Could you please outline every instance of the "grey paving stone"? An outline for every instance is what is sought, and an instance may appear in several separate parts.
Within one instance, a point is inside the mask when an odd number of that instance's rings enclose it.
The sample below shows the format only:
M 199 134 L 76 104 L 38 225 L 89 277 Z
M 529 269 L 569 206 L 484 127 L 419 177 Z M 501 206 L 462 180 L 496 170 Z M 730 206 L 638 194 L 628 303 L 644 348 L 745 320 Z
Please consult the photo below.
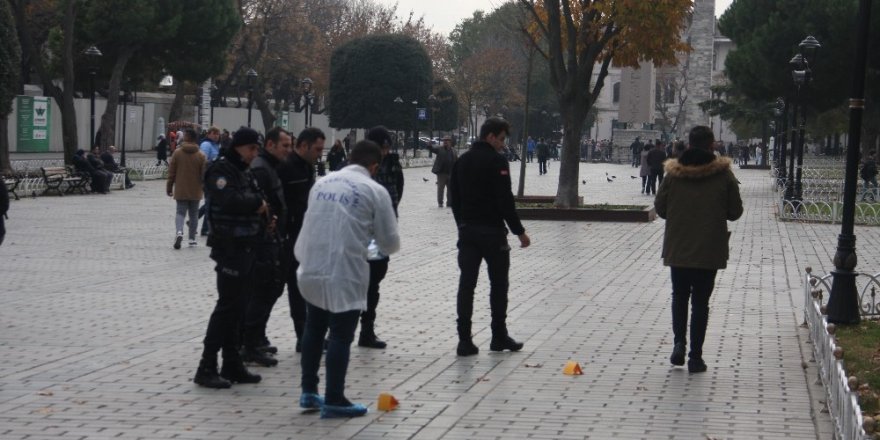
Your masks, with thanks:
M 435 186 L 428 168 L 405 170 L 407 187 L 400 207 L 403 250 L 392 258 L 378 311 L 377 331 L 390 345 L 385 351 L 353 347 L 347 393 L 352 400 L 369 404 L 371 412 L 363 419 L 325 420 L 298 408 L 300 368 L 286 300 L 278 301 L 268 333 L 280 351 L 278 368 L 256 368 L 264 382 L 220 391 L 200 389 L 192 384 L 206 322 L 216 297 L 214 272 L 202 239 L 198 248 L 172 251 L 174 203 L 165 196 L 162 181 L 139 182 L 135 189 L 103 196 L 43 197 L 12 202 L 7 238 L 0 253 L 0 438 L 282 439 L 286 438 L 541 439 L 727 439 L 828 438 L 828 417 L 819 413 L 821 396 L 801 364 L 804 359 L 800 282 L 804 266 L 830 270 L 839 226 L 775 222 L 769 175 L 760 171 L 736 171 L 747 207 L 743 219 L 730 225 L 733 235 L 729 268 L 718 275 L 706 345 L 707 374 L 693 375 L 667 364 L 671 343 L 668 272 L 659 259 L 664 221 L 642 224 L 546 222 L 525 221 L 534 246 L 511 252 L 510 333 L 527 344 L 521 353 L 489 353 L 488 279 L 482 274 L 475 300 L 475 340 L 482 352 L 473 358 L 455 358 L 455 298 L 458 278 L 454 226 L 450 210 L 435 206 Z M 623 165 L 583 164 L 581 191 L 588 203 L 651 204 Z M 880 230 L 857 226 L 860 267 L 878 267 Z M 559 164 L 553 163 L 548 176 L 539 176 L 533 163 L 527 171 L 527 194 L 554 194 Z M 401 402 L 400 409 L 386 414 L 375 409 L 379 392 L 392 392 Z M 576 378 L 560 374 L 567 360 L 580 361 L 585 374 Z M 604 172 L 622 177 L 609 184 Z M 516 182 L 519 165 L 511 171 Z

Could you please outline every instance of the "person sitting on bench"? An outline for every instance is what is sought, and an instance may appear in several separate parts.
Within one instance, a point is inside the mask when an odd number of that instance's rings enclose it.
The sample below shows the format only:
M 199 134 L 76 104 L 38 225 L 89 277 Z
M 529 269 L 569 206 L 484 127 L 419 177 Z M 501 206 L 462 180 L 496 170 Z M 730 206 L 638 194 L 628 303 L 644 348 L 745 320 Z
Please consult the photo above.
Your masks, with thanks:
M 94 167 L 90 161 L 86 158 L 85 151 L 81 149 L 78 149 L 72 159 L 74 165 L 77 171 L 80 171 L 88 174 L 91 179 L 91 186 L 92 192 L 95 192 L 105 194 L 109 193 L 109 189 L 113 174 L 108 171 L 102 169 L 100 170 Z
M 114 173 L 120 174 L 125 173 L 125 188 L 129 189 L 135 186 L 130 180 L 128 174 L 128 169 L 120 166 L 115 160 L 113 155 L 117 150 L 115 146 L 109 146 L 107 150 L 101 153 L 100 157 L 104 164 L 105 169 Z

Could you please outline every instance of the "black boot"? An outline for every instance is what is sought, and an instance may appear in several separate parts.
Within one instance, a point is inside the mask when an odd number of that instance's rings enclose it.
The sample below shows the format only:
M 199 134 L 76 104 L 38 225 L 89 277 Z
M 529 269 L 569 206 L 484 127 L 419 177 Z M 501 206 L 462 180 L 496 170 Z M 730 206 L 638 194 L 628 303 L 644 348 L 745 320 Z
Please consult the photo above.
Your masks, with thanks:
M 472 342 L 471 323 L 463 323 L 459 320 L 458 328 L 459 341 L 456 352 L 458 356 L 470 356 L 478 354 L 480 349 Z
M 464 339 L 460 339 L 457 348 L 456 352 L 458 356 L 470 356 L 478 354 L 479 350 L 470 337 Z
M 673 351 L 670 357 L 670 362 L 676 366 L 680 366 L 684 365 L 685 361 L 686 348 L 684 343 L 675 343 Z
M 224 358 L 222 368 L 220 372 L 220 376 L 233 383 L 259 383 L 261 380 L 261 376 L 257 374 L 253 374 L 248 371 L 237 351 L 232 351 L 228 352 L 224 350 Z
M 506 335 L 502 337 L 493 336 L 490 345 L 490 351 L 500 351 L 509 350 L 512 352 L 520 351 L 523 348 L 524 344 L 516 341 L 512 338 Z
M 490 351 L 500 351 L 509 350 L 512 352 L 518 351 L 522 349 L 524 344 L 516 341 L 509 336 L 506 325 L 503 319 L 495 319 L 493 316 L 493 321 L 491 325 L 492 333 L 492 338 L 490 344 Z
M 193 382 L 201 386 L 209 388 L 223 389 L 231 387 L 231 383 L 219 375 L 217 369 L 217 363 L 216 358 L 212 360 L 210 359 L 203 358 L 200 362 L 199 366 L 194 377 Z
M 362 347 L 380 349 L 385 349 L 388 345 L 383 341 L 378 339 L 378 338 L 375 334 L 373 326 L 369 325 L 364 325 L 362 322 L 361 330 L 358 343 L 358 346 Z
M 241 357 L 244 362 L 252 362 L 265 367 L 275 367 L 279 362 L 267 351 L 263 351 L 257 348 L 245 346 L 242 351 Z

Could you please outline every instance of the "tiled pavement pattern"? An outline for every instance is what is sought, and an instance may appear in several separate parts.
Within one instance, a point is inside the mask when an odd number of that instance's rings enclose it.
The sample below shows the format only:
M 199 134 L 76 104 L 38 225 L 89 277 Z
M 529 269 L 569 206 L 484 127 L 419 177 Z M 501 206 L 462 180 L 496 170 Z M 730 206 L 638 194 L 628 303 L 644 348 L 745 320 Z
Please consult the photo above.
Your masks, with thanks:
M 280 348 L 278 368 L 256 368 L 264 382 L 220 391 L 199 388 L 191 382 L 206 324 L 215 297 L 213 272 L 206 247 L 173 251 L 173 205 L 160 181 L 138 183 L 135 189 L 104 196 L 41 197 L 12 203 L 6 241 L 0 250 L 0 438 L 252 439 L 256 438 L 573 439 L 830 439 L 827 415 L 821 413 L 821 388 L 816 387 L 801 322 L 800 276 L 805 265 L 828 271 L 839 226 L 775 222 L 767 172 L 737 171 L 746 205 L 745 217 L 732 225 L 731 264 L 718 276 L 706 346 L 707 374 L 692 375 L 667 363 L 671 347 L 668 272 L 659 259 L 664 221 L 649 224 L 525 222 L 534 246 L 513 250 L 509 314 L 511 334 L 526 343 L 522 353 L 489 353 L 487 279 L 482 275 L 475 305 L 477 356 L 458 359 L 454 354 L 457 273 L 454 226 L 450 210 L 436 208 L 434 179 L 427 168 L 406 170 L 407 184 L 400 210 L 403 250 L 392 258 L 379 309 L 378 334 L 390 344 L 384 352 L 353 347 L 347 387 L 351 400 L 370 404 L 371 412 L 361 419 L 325 421 L 296 407 L 300 375 L 286 299 L 279 301 L 270 324 L 270 337 Z M 583 164 L 581 192 L 589 203 L 650 203 L 652 198 L 640 195 L 634 169 L 623 165 Z M 878 229 L 857 228 L 861 268 L 877 268 Z M 535 163 L 529 164 L 527 194 L 554 194 L 559 163 L 551 162 L 549 176 L 538 176 Z M 401 401 L 400 409 L 387 413 L 375 411 L 377 395 L 388 390 Z M 574 377 L 560 374 L 569 359 L 581 362 L 585 375 Z M 604 172 L 618 177 L 608 184 Z M 519 164 L 513 163 L 515 183 Z

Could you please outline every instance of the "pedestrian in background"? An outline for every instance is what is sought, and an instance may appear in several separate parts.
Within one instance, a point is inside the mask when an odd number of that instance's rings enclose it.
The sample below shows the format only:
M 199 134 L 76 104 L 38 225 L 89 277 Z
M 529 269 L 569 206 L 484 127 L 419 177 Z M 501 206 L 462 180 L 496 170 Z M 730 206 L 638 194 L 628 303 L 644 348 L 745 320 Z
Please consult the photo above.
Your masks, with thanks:
M 205 156 L 196 143 L 196 132 L 192 129 L 187 129 L 184 135 L 184 140 L 181 145 L 172 155 L 166 182 L 166 193 L 176 201 L 176 212 L 175 221 L 176 237 L 173 245 L 173 249 L 180 249 L 184 234 L 183 227 L 188 213 L 188 229 L 189 247 L 197 246 L 196 236 L 198 224 L 198 215 L 199 205 L 203 197 L 203 184 L 202 180 L 205 173 L 207 161 Z
M 500 154 L 510 130 L 509 122 L 494 117 L 486 120 L 480 129 L 480 139 L 454 163 L 450 184 L 453 215 L 458 229 L 458 264 L 461 271 L 457 299 L 457 328 L 459 340 L 456 352 L 458 356 L 476 355 L 479 351 L 472 339 L 473 300 L 482 261 L 486 261 L 490 286 L 491 328 L 492 336 L 490 351 L 519 351 L 524 345 L 509 336 L 506 320 L 509 282 L 510 248 L 507 239 L 508 230 L 518 237 L 522 248 L 530 246 L 530 239 L 518 217 L 512 192 L 508 161 Z
M 646 159 L 649 170 L 648 180 L 646 192 L 652 194 L 656 194 L 657 185 L 662 183 L 664 173 L 663 168 L 663 163 L 668 158 L 662 141 L 657 141 L 653 148 L 648 153 Z
M 3 243 L 5 236 L 6 231 L 5 226 L 5 222 L 8 218 L 8 212 L 10 204 L 9 196 L 5 186 L 5 184 L 1 190 L 0 188 L 0 246 Z
M 329 167 L 330 172 L 337 171 L 342 168 L 345 164 L 346 160 L 346 153 L 341 141 L 338 138 L 334 143 L 329 152 L 327 156 L 327 160 Z
M 436 183 L 437 185 L 437 197 L 438 207 L 442 208 L 444 205 L 444 190 L 446 194 L 446 201 L 447 207 L 449 202 L 449 180 L 451 171 L 454 163 L 457 159 L 457 151 L 452 146 L 450 137 L 445 137 L 442 141 L 443 143 L 441 147 L 437 148 L 430 146 L 429 147 L 436 156 L 431 170 L 437 177 Z
M 168 149 L 169 147 L 168 142 L 165 137 L 165 135 L 160 134 L 158 137 L 158 143 L 156 149 L 156 156 L 157 160 L 156 167 L 163 163 L 167 166 L 168 165 L 167 158 Z
M 703 358 L 703 348 L 709 315 L 709 300 L 713 290 L 717 271 L 726 267 L 729 254 L 729 235 L 727 222 L 738 220 L 744 211 L 737 180 L 732 171 L 730 159 L 715 156 L 712 148 L 714 136 L 710 127 L 696 126 L 689 133 L 689 147 L 680 158 L 666 161 L 666 176 L 655 199 L 655 208 L 658 215 L 666 220 L 662 254 L 664 265 L 670 267 L 672 286 L 672 320 L 674 346 L 670 361 L 675 366 L 684 365 L 687 339 L 689 300 L 692 306 L 688 371 L 692 373 L 700 373 L 708 370 Z
M 550 148 L 543 137 L 540 137 L 536 149 L 537 158 L 539 165 L 539 175 L 547 174 L 547 162 L 550 156 Z
M 640 154 L 640 167 L 641 187 L 641 194 L 648 194 L 648 178 L 650 170 L 647 159 L 648 154 L 651 150 L 652 146 L 650 142 L 647 144 L 643 145 L 642 150 Z
M 397 251 L 400 245 L 396 219 L 390 195 L 386 189 L 371 178 L 379 169 L 381 157 L 379 146 L 370 141 L 362 141 L 355 145 L 350 156 L 351 165 L 317 182 L 310 192 L 308 205 L 301 231 L 294 248 L 295 257 L 300 264 L 297 274 L 297 281 L 308 308 L 304 340 L 302 348 L 302 370 L 300 406 L 304 408 L 321 408 L 321 418 L 352 417 L 366 415 L 367 409 L 364 405 L 352 403 L 345 397 L 345 382 L 350 356 L 350 347 L 361 311 L 367 309 L 367 291 L 369 280 L 369 265 L 365 257 L 368 253 L 367 244 L 374 240 L 380 254 L 389 255 Z M 318 373 L 326 336 L 326 392 L 323 398 L 318 394 Z

